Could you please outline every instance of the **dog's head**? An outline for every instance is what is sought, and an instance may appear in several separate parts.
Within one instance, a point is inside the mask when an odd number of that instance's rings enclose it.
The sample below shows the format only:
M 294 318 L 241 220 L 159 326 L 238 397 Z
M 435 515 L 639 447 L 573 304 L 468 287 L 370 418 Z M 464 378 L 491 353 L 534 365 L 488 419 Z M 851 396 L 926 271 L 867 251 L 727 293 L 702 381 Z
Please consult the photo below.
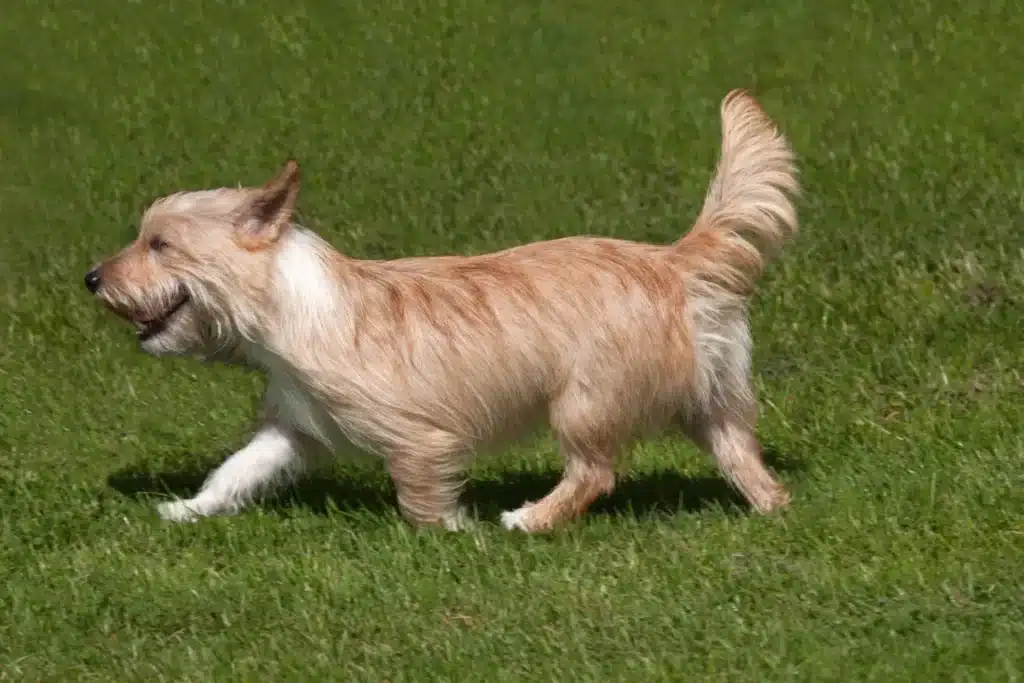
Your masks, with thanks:
M 290 160 L 279 174 L 261 188 L 221 189 L 173 194 L 158 200 L 144 212 L 138 237 L 117 254 L 90 270 L 85 277 L 86 287 L 119 316 L 134 323 L 142 348 L 153 355 L 199 355 L 208 357 L 231 356 L 243 330 L 259 323 L 259 299 L 263 296 L 277 243 L 290 224 L 299 188 L 299 171 L 296 163 Z

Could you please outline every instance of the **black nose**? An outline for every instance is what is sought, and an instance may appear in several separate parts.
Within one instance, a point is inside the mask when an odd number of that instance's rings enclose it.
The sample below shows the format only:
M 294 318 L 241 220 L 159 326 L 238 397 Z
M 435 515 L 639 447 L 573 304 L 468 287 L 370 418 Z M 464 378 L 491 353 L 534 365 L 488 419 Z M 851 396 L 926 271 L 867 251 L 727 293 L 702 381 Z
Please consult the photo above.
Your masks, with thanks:
M 101 280 L 98 270 L 95 269 L 88 272 L 85 276 L 84 281 L 87 288 L 91 293 L 95 293 L 100 286 Z

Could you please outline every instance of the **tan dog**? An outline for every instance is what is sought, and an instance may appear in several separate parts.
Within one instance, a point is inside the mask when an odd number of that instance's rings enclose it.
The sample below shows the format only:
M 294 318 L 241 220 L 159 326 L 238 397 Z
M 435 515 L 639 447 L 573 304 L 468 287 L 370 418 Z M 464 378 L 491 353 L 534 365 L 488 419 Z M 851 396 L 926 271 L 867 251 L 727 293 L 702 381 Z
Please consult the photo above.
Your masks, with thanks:
M 174 354 L 250 362 L 267 372 L 266 417 L 253 439 L 212 474 L 194 498 L 160 504 L 162 517 L 180 521 L 237 512 L 270 484 L 306 469 L 316 457 L 347 441 L 383 457 L 393 478 L 401 511 L 410 522 L 458 529 L 468 521 L 458 502 L 468 458 L 486 444 L 515 435 L 547 414 L 566 462 L 563 480 L 543 499 L 502 515 L 503 526 L 531 532 L 546 530 L 582 514 L 595 499 L 615 487 L 614 459 L 632 439 L 656 427 L 676 425 L 715 457 L 723 474 L 760 513 L 787 505 L 790 496 L 763 465 L 755 432 L 756 406 L 751 384 L 751 344 L 746 307 L 767 256 L 798 228 L 791 196 L 799 191 L 791 147 L 751 96 L 737 89 L 722 100 L 722 155 L 696 226 L 675 245 L 655 245 L 589 236 L 533 243 L 486 255 L 371 261 L 351 259 L 291 221 L 300 185 L 294 161 L 262 188 L 181 192 L 156 201 L 143 215 L 139 239 L 86 275 L 86 284 L 110 309 L 136 324 L 142 348 L 153 355 Z

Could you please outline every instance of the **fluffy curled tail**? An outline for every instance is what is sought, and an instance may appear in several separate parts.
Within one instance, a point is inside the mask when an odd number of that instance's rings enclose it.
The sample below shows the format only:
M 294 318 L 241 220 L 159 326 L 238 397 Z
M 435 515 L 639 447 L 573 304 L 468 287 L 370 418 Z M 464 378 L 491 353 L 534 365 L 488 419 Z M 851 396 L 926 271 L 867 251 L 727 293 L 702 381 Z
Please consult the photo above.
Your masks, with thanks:
M 800 193 L 794 155 L 788 142 L 753 97 L 744 90 L 733 90 L 726 95 L 721 104 L 722 138 L 720 159 L 701 212 L 692 230 L 677 242 L 677 248 L 686 254 L 689 271 L 706 283 L 742 297 L 751 295 L 766 262 L 798 228 L 797 213 L 791 198 Z

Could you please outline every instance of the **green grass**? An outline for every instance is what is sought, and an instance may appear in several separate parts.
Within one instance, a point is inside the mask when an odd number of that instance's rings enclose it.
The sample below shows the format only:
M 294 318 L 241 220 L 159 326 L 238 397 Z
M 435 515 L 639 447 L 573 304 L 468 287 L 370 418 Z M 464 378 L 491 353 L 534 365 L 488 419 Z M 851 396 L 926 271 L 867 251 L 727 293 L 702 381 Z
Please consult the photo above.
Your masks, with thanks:
M 1024 11 L 1003 0 L 912 0 L 893 9 L 881 0 L 760 2 L 424 0 L 153 2 L 43 0 L 4 8 L 0 37 L 0 680 L 93 681 L 421 681 L 425 680 L 1024 681 L 1024 342 L 1024 98 Z M 477 534 L 416 533 L 400 521 L 382 468 L 348 464 L 242 516 L 180 527 L 158 521 L 152 504 L 168 492 L 186 493 L 246 435 L 263 379 L 240 371 L 144 357 L 129 330 L 98 309 L 80 283 L 87 266 L 129 240 L 144 202 L 178 189 L 264 181 L 292 154 L 304 165 L 303 220 L 348 254 L 364 257 L 480 252 L 539 238 L 589 233 L 668 242 L 688 227 L 700 203 L 719 145 L 717 102 L 736 86 L 752 87 L 798 148 L 805 187 L 800 240 L 767 274 L 753 309 L 762 437 L 795 502 L 786 514 L 760 519 L 735 504 L 708 459 L 674 438 L 640 445 L 618 493 L 570 528 L 546 538 L 508 534 L 495 525 L 496 511 L 542 493 L 556 475 L 557 456 L 548 441 L 523 445 L 474 469 L 471 496 L 486 522 Z

